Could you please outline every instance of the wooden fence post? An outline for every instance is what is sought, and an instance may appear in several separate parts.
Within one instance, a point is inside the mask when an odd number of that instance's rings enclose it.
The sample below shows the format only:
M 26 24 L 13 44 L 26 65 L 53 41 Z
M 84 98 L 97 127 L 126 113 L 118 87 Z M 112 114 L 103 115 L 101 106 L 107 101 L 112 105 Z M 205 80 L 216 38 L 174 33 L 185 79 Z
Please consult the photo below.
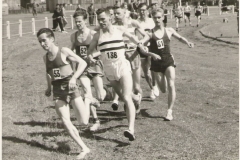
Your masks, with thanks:
M 36 19 L 32 18 L 32 31 L 34 36 L 35 34 L 36 31 L 35 30 L 35 20 Z
M 70 15 L 71 19 L 71 29 L 74 29 L 73 17 L 74 16 Z
M 22 21 L 23 20 L 19 19 L 19 37 L 22 37 Z
M 7 38 L 10 39 L 10 22 L 9 21 L 6 22 L 7 24 L 6 28 L 7 32 Z
M 48 17 L 45 17 L 45 27 L 48 28 Z
M 172 20 L 172 9 L 170 9 L 170 17 Z

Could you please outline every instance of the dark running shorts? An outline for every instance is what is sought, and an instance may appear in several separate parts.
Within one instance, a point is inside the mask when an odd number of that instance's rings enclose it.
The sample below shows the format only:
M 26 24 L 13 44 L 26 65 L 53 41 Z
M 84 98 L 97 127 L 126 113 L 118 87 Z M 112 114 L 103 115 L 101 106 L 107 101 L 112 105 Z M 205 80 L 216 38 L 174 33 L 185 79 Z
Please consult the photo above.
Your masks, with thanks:
M 189 18 L 190 17 L 190 13 L 184 13 L 185 16 Z
M 87 67 L 80 77 L 86 76 L 90 79 L 95 78 L 93 77 L 98 76 L 103 77 L 104 74 L 103 69 L 103 65 L 101 60 L 96 60 L 98 61 L 94 64 L 90 64 L 89 62 Z
M 72 77 L 72 75 L 70 76 L 60 80 L 54 81 L 52 81 L 53 89 L 53 100 L 61 100 L 67 102 L 65 103 L 70 103 L 70 101 L 76 98 L 81 96 L 81 94 L 77 86 L 76 89 L 72 90 L 69 89 L 69 82 Z
M 196 11 L 195 14 L 195 16 L 201 16 L 201 12 L 200 11 Z
M 151 65 L 150 70 L 156 72 L 160 72 L 164 74 L 167 68 L 170 66 L 176 67 L 175 62 L 174 64 L 174 60 L 172 56 L 168 57 L 163 58 L 165 59 L 158 60 L 156 61 L 151 58 Z
M 140 56 L 136 50 L 133 51 L 125 52 L 126 59 L 130 62 L 131 65 L 131 69 L 138 69 L 140 66 L 141 65 L 140 60 Z

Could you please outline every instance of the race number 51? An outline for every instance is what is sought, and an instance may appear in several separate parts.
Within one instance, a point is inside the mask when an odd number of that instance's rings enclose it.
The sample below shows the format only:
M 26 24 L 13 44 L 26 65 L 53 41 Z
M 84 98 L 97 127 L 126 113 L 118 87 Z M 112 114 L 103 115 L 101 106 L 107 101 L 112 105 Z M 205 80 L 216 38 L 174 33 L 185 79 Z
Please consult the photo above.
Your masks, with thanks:
M 87 54 L 87 47 L 85 46 L 80 46 L 80 55 L 82 56 L 86 56 Z
M 164 44 L 163 39 L 159 39 L 161 40 L 157 40 L 157 44 L 159 50 L 160 49 L 164 48 Z

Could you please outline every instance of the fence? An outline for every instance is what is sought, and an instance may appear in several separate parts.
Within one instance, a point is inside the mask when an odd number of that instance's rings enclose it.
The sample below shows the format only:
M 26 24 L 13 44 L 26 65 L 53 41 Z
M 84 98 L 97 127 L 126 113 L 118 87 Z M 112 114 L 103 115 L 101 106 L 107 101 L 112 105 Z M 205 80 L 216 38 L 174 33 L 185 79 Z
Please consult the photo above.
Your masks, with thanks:
M 28 8 L 28 9 L 22 7 L 21 9 L 9 9 L 9 14 L 15 14 L 28 13 L 32 13 L 32 8 Z M 46 8 L 41 7 L 43 8 L 37 7 L 39 8 L 36 8 L 37 13 L 41 13 L 46 12 Z
M 26 34 L 30 34 L 35 35 L 37 30 L 44 27 L 49 28 L 49 21 L 53 21 L 53 19 L 51 18 L 45 17 L 44 19 L 36 20 L 33 18 L 29 21 L 22 21 L 21 18 L 18 22 L 12 23 L 11 24 L 8 20 L 5 25 L 4 23 L 3 26 L 3 34 L 5 33 L 6 36 L 1 37 L 9 39 L 12 37 L 17 36 L 21 37 Z M 207 9 L 205 15 L 209 16 L 212 15 L 219 15 L 223 14 L 220 7 L 207 7 Z M 74 29 L 74 22 L 73 17 L 71 14 L 70 16 L 65 18 L 67 19 L 69 25 L 65 28 L 68 29 Z M 172 9 L 168 9 L 168 13 L 167 16 L 172 19 L 174 15 Z M 95 14 L 93 17 L 93 25 L 97 25 L 97 21 L 96 16 Z M 234 14 L 235 12 L 234 7 L 232 7 L 232 9 L 230 12 Z M 31 26 L 31 30 L 29 30 L 29 26 Z M 87 21 L 87 22 L 89 26 L 89 21 Z M 11 29 L 12 27 L 12 31 Z
M 18 22 L 10 23 L 10 21 L 6 21 L 6 24 L 3 24 L 3 38 L 11 39 L 11 37 L 13 37 L 17 36 L 22 37 L 23 35 L 30 34 L 35 35 L 37 30 L 44 27 L 49 28 L 49 23 L 54 20 L 51 18 L 46 17 L 43 19 L 37 20 L 34 18 L 33 18 L 29 21 L 22 21 L 21 18 Z M 72 15 L 68 16 L 70 17 L 66 17 L 67 20 L 69 25 L 66 26 L 65 29 L 74 29 L 74 19 Z M 93 25 L 95 25 L 97 24 L 96 17 L 94 14 L 93 19 L 94 17 Z M 89 25 L 89 22 L 87 22 L 87 25 Z M 31 25 L 31 30 L 30 28 Z M 5 32 L 5 37 L 4 35 Z

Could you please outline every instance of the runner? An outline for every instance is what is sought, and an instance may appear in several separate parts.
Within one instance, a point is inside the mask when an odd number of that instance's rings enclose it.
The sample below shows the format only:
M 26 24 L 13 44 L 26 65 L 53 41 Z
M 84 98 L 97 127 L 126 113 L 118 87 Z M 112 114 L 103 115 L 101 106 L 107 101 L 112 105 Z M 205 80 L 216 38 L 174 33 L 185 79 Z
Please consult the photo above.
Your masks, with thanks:
M 191 8 L 188 4 L 188 2 L 186 2 L 184 8 L 184 15 L 185 27 L 186 25 L 187 20 L 186 20 L 187 18 L 189 22 L 189 26 L 191 26 L 191 22 L 190 18 L 191 12 Z
M 163 19 L 164 27 L 168 26 L 167 25 L 167 15 L 169 15 L 167 8 L 166 10 L 166 6 L 163 2 L 161 6 L 161 7 L 164 11 L 164 21 Z
M 48 28 L 41 28 L 37 34 L 38 40 L 40 44 L 47 53 L 45 54 L 43 58 L 46 65 L 46 69 L 47 75 L 46 73 L 47 83 L 47 89 L 44 94 L 49 97 L 51 94 L 51 84 L 53 87 L 53 99 L 55 102 L 55 108 L 58 115 L 62 121 L 64 126 L 71 137 L 82 149 L 81 153 L 77 157 L 77 159 L 83 159 L 86 154 L 90 152 L 90 150 L 84 143 L 79 135 L 78 131 L 72 123 L 70 119 L 69 105 L 70 101 L 75 111 L 76 116 L 79 123 L 83 122 L 86 126 L 88 124 L 89 116 L 89 108 L 84 105 L 82 98 L 76 84 L 76 80 L 83 72 L 87 64 L 84 60 L 74 54 L 69 48 L 63 47 L 59 47 L 54 44 L 55 39 L 53 31 Z M 78 68 L 74 74 L 70 64 L 74 62 L 78 64 Z
M 90 131 L 97 131 L 100 126 L 100 122 L 97 116 L 96 107 L 100 107 L 100 103 L 93 98 L 91 88 L 91 80 L 92 80 L 94 87 L 96 91 L 97 99 L 100 101 L 107 100 L 112 96 L 108 94 L 110 93 L 107 88 L 107 86 L 104 90 L 102 76 L 103 78 L 103 67 L 102 62 L 99 58 L 100 53 L 96 51 L 95 50 L 94 56 L 98 63 L 90 65 L 88 63 L 88 65 L 84 72 L 79 78 L 82 88 L 83 86 L 84 94 L 84 101 L 86 106 L 90 107 L 93 118 L 94 123 L 92 127 L 90 127 Z M 88 19 L 86 12 L 76 11 L 73 16 L 78 30 L 79 31 L 77 31 L 71 35 L 72 48 L 70 49 L 75 50 L 76 54 L 86 61 L 87 63 L 87 50 L 92 40 L 93 36 L 96 32 L 88 28 L 87 29 L 86 23 L 87 17 Z M 92 104 L 94 103 L 95 105 Z
M 179 23 L 181 22 L 182 14 L 182 8 L 179 4 L 179 3 L 180 2 L 176 3 L 176 5 L 174 9 L 175 18 L 176 24 L 176 31 L 178 31 Z
M 126 60 L 125 55 L 125 46 L 123 40 L 123 35 L 129 38 L 137 44 L 138 40 L 124 29 L 124 27 L 117 26 L 113 26 L 110 21 L 110 15 L 109 10 L 101 8 L 97 10 L 97 16 L 100 27 L 100 30 L 95 34 L 91 43 L 88 50 L 88 54 L 89 58 L 93 63 L 97 61 L 92 58 L 91 54 L 97 46 L 101 53 L 101 58 L 103 61 L 105 74 L 111 85 L 115 91 L 120 97 L 126 105 L 126 113 L 128 121 L 128 126 L 129 126 L 128 130 L 124 131 L 124 136 L 128 138 L 131 141 L 135 140 L 134 132 L 135 114 L 135 109 L 132 98 L 137 101 L 139 97 L 131 93 L 133 88 L 131 72 L 129 61 Z
M 136 113 L 139 113 L 140 111 L 140 105 L 142 94 L 142 90 L 140 85 L 141 69 L 141 63 L 139 54 L 136 51 L 137 45 L 136 45 L 129 40 L 130 39 L 124 36 L 124 41 L 126 49 L 125 50 L 125 54 L 128 61 L 129 59 L 130 65 L 131 63 L 132 72 L 133 86 L 133 90 L 134 94 L 139 95 L 139 102 L 137 103 L 135 103 L 137 109 Z M 145 30 L 141 28 L 139 22 L 136 20 L 129 18 L 131 17 L 126 18 L 125 15 L 125 10 L 119 7 L 114 7 L 115 21 L 117 21 L 113 24 L 115 25 L 124 27 L 127 31 L 133 35 L 135 35 L 135 31 L 137 31 L 144 36 L 146 36 L 146 33 L 143 31 Z M 113 107 L 115 106 L 116 107 L 118 103 L 118 96 L 119 95 L 115 94 L 114 99 L 112 106 L 114 110 L 118 109 Z
M 197 18 L 197 28 L 199 26 L 201 18 L 201 14 L 203 10 L 203 8 L 200 4 L 200 2 L 198 2 L 196 7 L 195 8 L 195 15 Z
M 150 97 L 153 101 L 158 95 L 159 97 L 159 90 L 156 84 L 155 83 L 155 78 L 153 74 L 151 73 L 150 69 L 151 61 L 151 57 L 145 55 L 140 52 L 139 48 L 138 47 L 137 51 L 139 54 L 141 58 L 141 66 L 144 73 L 144 76 L 151 90 Z M 155 23 L 154 23 L 153 19 L 148 17 L 148 13 L 147 9 L 148 7 L 146 3 L 141 3 L 139 6 L 139 12 L 140 18 L 139 16 L 138 21 L 140 25 L 145 31 L 146 32 L 148 32 L 155 27 Z M 136 30 L 136 34 L 138 38 L 139 39 L 143 39 L 143 36 L 137 31 Z M 146 43 L 145 46 L 149 46 L 150 44 L 151 43 Z
M 147 38 L 142 40 L 143 43 L 149 42 L 147 41 L 150 40 L 150 44 L 149 51 L 148 53 L 142 50 L 145 54 L 153 57 L 151 63 L 151 68 L 150 68 L 154 73 L 159 87 L 162 92 L 164 93 L 168 91 L 168 108 L 167 115 L 165 119 L 169 121 L 173 119 L 172 112 L 172 111 L 176 96 L 175 85 L 175 65 L 173 56 L 170 51 L 170 42 L 171 36 L 173 36 L 178 39 L 182 42 L 187 44 L 190 48 L 194 47 L 194 44 L 190 42 L 185 38 L 181 36 L 172 28 L 165 28 L 162 21 L 163 19 L 164 11 L 161 9 L 157 9 L 152 12 L 154 23 L 155 21 L 155 28 L 151 30 L 151 32 Z

